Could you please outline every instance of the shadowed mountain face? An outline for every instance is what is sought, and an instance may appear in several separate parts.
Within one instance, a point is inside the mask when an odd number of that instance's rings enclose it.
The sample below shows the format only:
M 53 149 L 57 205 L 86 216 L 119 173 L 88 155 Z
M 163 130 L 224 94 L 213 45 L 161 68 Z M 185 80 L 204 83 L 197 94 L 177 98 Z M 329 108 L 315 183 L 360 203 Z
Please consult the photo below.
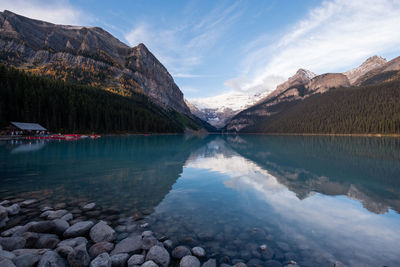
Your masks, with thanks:
M 60 202 L 64 199 L 78 199 L 82 197 L 82 202 L 89 201 L 95 201 L 105 207 L 115 207 L 122 212 L 131 213 L 138 210 L 151 212 L 171 189 L 173 185 L 180 176 L 184 165 L 193 150 L 197 149 L 205 144 L 208 140 L 194 137 L 188 139 L 181 135 L 174 136 L 152 136 L 146 137 L 140 136 L 103 138 L 95 141 L 87 140 L 59 143 L 55 142 L 23 143 L 15 145 L 7 144 L 0 145 L 0 176 L 3 190 L 7 189 L 6 194 L 12 195 L 24 192 L 32 192 L 38 197 L 50 196 Z
M 8 11 L 0 12 L 0 63 L 24 69 L 31 72 L 77 83 L 101 87 L 107 90 L 123 95 L 128 95 L 132 92 L 142 93 L 150 97 L 157 103 L 164 107 L 173 109 L 186 114 L 191 114 L 185 102 L 182 93 L 167 70 L 143 44 L 131 48 L 114 37 L 109 33 L 98 27 L 85 27 L 57 25 L 24 17 Z
M 400 182 L 398 178 L 400 171 L 400 158 L 397 152 L 400 148 L 400 140 L 392 138 L 360 138 L 338 137 L 264 136 L 241 136 L 236 138 L 228 137 L 227 142 L 232 148 L 242 156 L 252 161 L 272 175 L 282 184 L 295 193 L 299 199 L 304 199 L 315 192 L 327 195 L 345 195 L 361 202 L 366 209 L 375 213 L 386 213 L 390 207 L 400 213 Z

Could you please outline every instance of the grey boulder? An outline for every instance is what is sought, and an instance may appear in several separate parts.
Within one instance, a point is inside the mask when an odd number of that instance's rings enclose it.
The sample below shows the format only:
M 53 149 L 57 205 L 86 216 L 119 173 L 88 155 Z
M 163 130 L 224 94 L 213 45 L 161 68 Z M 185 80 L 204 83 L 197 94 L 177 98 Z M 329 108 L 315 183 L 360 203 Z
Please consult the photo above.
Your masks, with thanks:
M 127 262 L 128 258 L 129 258 L 129 254 L 127 253 L 119 253 L 121 254 L 116 254 L 112 256 L 111 255 L 112 267 L 124 267 Z
M 182 258 L 179 265 L 181 267 L 200 267 L 200 261 L 194 256 L 187 255 Z
M 112 266 L 112 262 L 110 257 L 108 253 L 103 253 L 99 255 L 90 263 L 90 267 L 110 267 Z
M 60 241 L 57 235 L 51 234 L 41 234 L 35 245 L 35 247 L 39 249 L 42 248 L 46 248 L 51 249 L 55 248 Z
M 11 260 L 7 259 L 0 259 L 0 266 L 3 267 L 16 267 L 16 266 Z
M 146 261 L 145 263 L 140 266 L 142 267 L 159 267 L 157 264 L 150 260 L 151 261 Z
M 89 266 L 90 262 L 90 258 L 88 253 L 87 252 L 85 243 L 80 245 L 74 248 L 74 250 L 69 254 L 67 258 L 69 266 L 72 267 L 85 267 Z
M 26 241 L 24 238 L 20 237 L 7 237 L 3 238 L 0 238 L 0 244 L 3 248 L 4 250 L 11 251 L 18 249 L 20 249 L 25 247 Z
M 93 222 L 89 221 L 83 221 L 75 223 L 66 230 L 65 231 L 63 235 L 68 238 L 69 237 L 74 237 L 83 236 L 87 234 L 87 233 L 93 225 Z
M 146 261 L 153 261 L 160 266 L 165 267 L 166 267 L 169 265 L 170 261 L 170 256 L 167 250 L 164 248 L 160 246 L 155 246 L 151 247 L 146 256 Z
M 194 256 L 199 257 L 205 257 L 206 253 L 204 249 L 201 247 L 193 247 L 191 251 Z
M 214 259 L 210 259 L 208 260 L 202 264 L 202 267 L 216 267 L 217 265 L 216 260 Z
M 100 221 L 90 229 L 90 237 L 95 243 L 100 242 L 107 241 L 105 242 L 113 241 L 115 238 L 115 231 L 109 226 L 108 226 L 106 222 L 102 221 Z
M 6 209 L 8 213 L 8 215 L 17 215 L 20 211 L 20 206 L 18 204 L 14 204 L 10 206 L 6 208 Z
M 37 266 L 40 267 L 67 267 L 67 263 L 66 263 L 65 259 L 61 258 L 59 254 L 53 251 L 47 251 L 41 258 Z
M 89 254 L 93 257 L 95 257 L 101 254 L 106 252 L 108 253 L 113 250 L 114 246 L 114 244 L 109 242 L 100 242 L 91 246 L 89 250 Z
M 139 265 L 143 264 L 145 260 L 145 256 L 141 254 L 134 254 L 136 255 L 132 255 L 128 260 L 128 267 L 136 266 Z
M 133 253 L 140 252 L 140 251 L 142 247 L 142 240 L 141 236 L 131 236 L 133 237 L 128 237 L 124 239 L 117 244 L 114 249 L 111 253 L 111 255 L 113 255 L 121 253 Z
M 36 265 L 40 258 L 38 255 L 32 254 L 26 254 L 17 257 L 13 259 L 13 262 L 16 266 L 21 267 L 31 267 Z
M 192 255 L 190 251 L 190 249 L 185 246 L 177 246 L 172 252 L 172 257 L 178 259 L 184 258 L 183 257 L 188 255 Z

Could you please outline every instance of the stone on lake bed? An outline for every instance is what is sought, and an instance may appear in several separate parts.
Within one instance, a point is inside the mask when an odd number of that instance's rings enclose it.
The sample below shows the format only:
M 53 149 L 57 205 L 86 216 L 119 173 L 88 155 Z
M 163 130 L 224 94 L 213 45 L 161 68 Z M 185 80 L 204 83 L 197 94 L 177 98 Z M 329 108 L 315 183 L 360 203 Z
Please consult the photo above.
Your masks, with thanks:
M 25 247 L 26 241 L 24 238 L 20 237 L 3 237 L 5 238 L 0 238 L 0 244 L 3 248 L 4 250 L 11 251 L 18 249 L 21 249 Z
M 44 255 L 47 251 L 48 253 L 49 249 L 18 249 L 11 252 L 17 256 L 17 257 L 21 255 L 29 254 L 40 255 L 38 256 Z
M 165 267 L 166 267 L 169 265 L 170 261 L 170 256 L 167 250 L 164 248 L 160 246 L 155 246 L 151 247 L 146 256 L 146 261 L 150 261 L 151 260 L 153 261 L 160 266 Z
M 96 203 L 92 202 L 93 203 L 89 203 L 83 206 L 82 209 L 86 211 L 92 210 L 96 205 Z
M 73 248 L 79 245 L 84 244 L 86 245 L 88 242 L 86 238 L 84 237 L 78 237 L 74 238 L 66 239 L 62 241 L 58 244 L 59 248 L 61 246 L 69 246 Z
M 201 247 L 193 247 L 191 251 L 194 256 L 199 257 L 205 257 L 206 253 L 204 249 Z
M 145 263 L 140 266 L 142 267 L 159 267 L 157 264 L 150 260 L 151 261 L 146 261 Z
M 188 255 L 192 255 L 190 249 L 188 247 L 184 246 L 177 246 L 172 252 L 172 257 L 178 259 L 184 258 L 183 257 Z
M 69 221 L 73 219 L 73 217 L 72 213 L 68 213 L 64 215 L 59 219 L 61 219 L 67 221 Z
M 232 266 L 235 267 L 247 267 L 247 264 L 246 264 L 242 262 L 238 262 L 240 263 L 236 263 L 236 264 Z
M 60 241 L 57 235 L 51 234 L 40 234 L 38 239 L 35 244 L 35 247 L 39 249 L 42 248 L 47 248 L 51 249 L 55 248 Z
M 59 254 L 53 251 L 47 251 L 41 258 L 37 266 L 38 267 L 57 267 L 67 267 L 67 262 L 64 260 L 66 259 L 61 258 Z
M 14 204 L 6 208 L 7 211 L 9 215 L 17 215 L 20 211 L 20 206 L 18 204 Z
M 146 237 L 153 236 L 153 232 L 149 230 L 142 232 L 142 238 Z
M 3 267 L 16 267 L 16 266 L 11 260 L 7 259 L 0 259 L 0 266 Z
M 145 256 L 141 254 L 135 254 L 131 256 L 128 260 L 128 267 L 133 267 L 131 266 L 139 265 L 143 264 L 145 260 Z
M 163 243 L 163 244 L 166 249 L 172 249 L 173 245 L 173 244 L 172 240 L 165 240 Z
M 13 259 L 13 263 L 18 267 L 33 267 L 38 262 L 40 258 L 38 255 L 30 254 L 26 254 L 17 257 Z
M 90 263 L 90 267 L 110 267 L 112 266 L 112 262 L 110 257 L 108 253 L 103 253 L 99 255 Z
M 102 242 L 107 241 L 105 242 L 113 241 L 115 238 L 115 232 L 106 222 L 102 221 L 99 222 L 91 228 L 90 233 L 90 238 L 95 242 Z
M 49 216 L 48 214 L 47 219 L 51 220 L 58 219 L 62 217 L 68 213 L 68 211 L 66 210 L 58 210 L 54 211 L 47 211 L 49 212 Z
M 6 208 L 2 206 L 0 206 L 0 221 L 1 221 L 7 218 L 8 216 L 8 212 Z
M 90 261 L 90 257 L 88 253 L 87 252 L 85 243 L 80 245 L 74 248 L 74 250 L 68 255 L 67 260 L 68 258 L 68 263 L 70 267 L 85 267 L 89 265 Z
M 36 203 L 39 202 L 37 199 L 30 199 L 26 200 L 20 203 L 22 207 L 28 206 Z
M 118 254 L 112 255 L 111 258 L 112 263 L 112 267 L 124 267 L 127 262 L 128 258 L 129 258 L 129 254 L 127 253 L 120 253 Z
M 200 261 L 194 256 L 187 255 L 182 258 L 179 265 L 181 267 L 200 267 Z
M 58 246 L 55 251 L 60 255 L 65 258 L 67 258 L 67 257 L 73 250 L 74 249 L 70 246 Z
M 93 257 L 95 257 L 105 252 L 109 253 L 109 252 L 113 250 L 114 246 L 114 244 L 109 242 L 98 242 L 100 243 L 96 243 L 90 247 L 89 252 L 89 254 Z
M 113 255 L 121 253 L 131 253 L 140 252 L 140 251 L 142 247 L 142 240 L 141 236 L 132 236 L 124 239 L 117 243 L 114 249 L 111 253 L 111 255 Z
M 2 259 L 2 258 L 11 260 L 15 258 L 17 256 L 13 253 L 8 251 L 2 250 L 0 250 L 0 259 Z
M 208 260 L 202 264 L 202 267 L 216 267 L 217 265 L 217 263 L 215 259 L 210 259 Z
M 142 249 L 144 250 L 148 250 L 152 247 L 158 244 L 158 240 L 153 236 L 147 236 L 142 239 Z
M 74 237 L 83 236 L 87 234 L 87 233 L 92 227 L 94 223 L 91 221 L 80 221 L 82 222 L 78 222 L 71 226 L 66 230 L 65 231 L 63 235 L 65 236 L 63 237 Z

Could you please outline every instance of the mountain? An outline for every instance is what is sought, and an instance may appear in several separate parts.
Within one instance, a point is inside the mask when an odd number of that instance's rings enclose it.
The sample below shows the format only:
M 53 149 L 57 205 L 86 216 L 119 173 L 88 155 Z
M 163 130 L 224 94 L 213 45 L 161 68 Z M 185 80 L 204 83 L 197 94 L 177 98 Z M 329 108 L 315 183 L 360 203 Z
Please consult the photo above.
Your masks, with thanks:
M 387 61 L 383 58 L 375 55 L 369 58 L 365 61 L 358 67 L 356 68 L 343 73 L 345 75 L 346 75 L 349 80 L 350 84 L 354 85 L 356 81 L 362 76 L 368 72 L 384 65 Z
M 398 89 L 400 77 L 400 56 L 388 62 L 382 58 L 374 56 L 366 60 L 360 67 L 344 73 L 328 73 L 313 77 L 308 75 L 310 72 L 301 69 L 284 83 L 278 86 L 275 91 L 254 105 L 240 112 L 231 119 L 223 129 L 232 132 L 314 133 L 399 133 L 398 119 L 395 112 L 399 112 L 400 100 L 398 96 Z
M 128 96 L 134 92 L 144 94 L 163 107 L 168 109 L 172 109 L 190 116 L 190 111 L 184 101 L 183 94 L 180 90 L 167 70 L 147 48 L 144 44 L 140 44 L 135 47 L 130 47 L 123 43 L 101 28 L 95 27 L 86 27 L 62 25 L 57 25 L 43 21 L 35 20 L 18 15 L 6 10 L 0 13 L 0 62 L 6 65 L 10 65 L 29 72 L 81 84 L 101 87 L 109 91 Z

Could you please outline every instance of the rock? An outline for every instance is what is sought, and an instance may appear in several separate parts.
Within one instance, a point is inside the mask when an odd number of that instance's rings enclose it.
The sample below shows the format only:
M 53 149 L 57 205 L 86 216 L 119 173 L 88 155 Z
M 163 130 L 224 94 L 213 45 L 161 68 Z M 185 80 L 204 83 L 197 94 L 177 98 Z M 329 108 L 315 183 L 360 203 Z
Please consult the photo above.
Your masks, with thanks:
M 16 249 L 18 250 L 14 250 L 13 252 L 17 257 L 23 255 L 30 254 L 42 256 L 43 255 L 50 250 L 48 249 Z
M 91 228 L 90 233 L 90 237 L 95 243 L 100 242 L 107 241 L 105 242 L 113 241 L 115 238 L 115 231 L 109 226 L 108 226 L 106 222 L 102 221 L 99 222 Z
M 153 236 L 153 232 L 149 230 L 142 232 L 142 238 Z
M 41 208 L 41 212 L 50 211 L 48 210 L 52 210 L 54 209 L 48 206 L 44 206 L 46 207 Z
M 55 211 L 49 211 L 50 213 L 47 217 L 47 219 L 51 220 L 58 219 L 59 219 L 68 213 L 68 211 L 66 210 L 57 210 Z
M 69 266 L 72 267 L 84 267 L 89 266 L 90 260 L 89 254 L 87 252 L 85 243 L 80 245 L 74 248 L 74 250 L 69 254 L 67 258 Z
M 151 260 L 153 261 L 160 266 L 165 267 L 166 267 L 169 265 L 170 261 L 170 256 L 167 250 L 164 248 L 160 246 L 155 246 L 151 247 L 146 256 L 146 261 L 150 261 Z
M 133 267 L 131 266 L 139 265 L 143 264 L 145 260 L 145 256 L 140 254 L 137 254 L 133 255 L 129 258 L 128 263 L 128 267 Z
M 21 237 L 23 237 L 26 241 L 25 247 L 28 248 L 34 248 L 40 236 L 38 233 L 28 232 L 26 232 L 22 234 Z
M 247 264 L 246 264 L 242 262 L 238 262 L 240 263 L 236 263 L 236 264 L 232 266 L 235 267 L 247 267 Z
M 41 234 L 39 237 L 39 238 L 35 244 L 35 247 L 39 249 L 42 248 L 47 248 L 51 249 L 55 248 L 60 241 L 57 235 L 51 234 Z
M 71 246 L 73 248 L 79 245 L 84 244 L 86 245 L 88 242 L 86 238 L 84 237 L 78 237 L 74 238 L 66 239 L 62 241 L 57 245 L 60 246 Z
M 112 267 L 124 267 L 127 262 L 128 258 L 129 258 L 129 254 L 125 253 L 119 253 L 121 254 L 116 254 L 112 256 L 111 255 Z
M 29 206 L 33 204 L 38 203 L 38 200 L 36 199 L 30 199 L 26 200 L 19 204 L 21 204 L 21 207 L 24 207 Z
M 124 239 L 117 244 L 116 245 L 114 249 L 111 253 L 111 255 L 113 255 L 121 253 L 135 253 L 140 252 L 142 245 L 142 240 L 141 236 L 131 236 L 133 237 L 128 237 Z
M 89 252 L 89 254 L 93 257 L 95 257 L 105 252 L 109 253 L 109 252 L 113 250 L 114 246 L 114 244 L 109 242 L 99 242 L 90 247 Z
M 142 249 L 147 250 L 148 250 L 152 247 L 156 245 L 157 245 L 158 241 L 154 236 L 147 236 L 142 239 Z
M 20 237 L 7 237 L 3 238 L 0 238 L 0 244 L 3 248 L 4 250 L 11 251 L 25 247 L 26 241 L 24 238 Z
M 67 257 L 73 250 L 74 249 L 70 246 L 58 246 L 55 251 L 61 256 L 64 258 L 68 258 Z
M 67 221 L 69 221 L 73 219 L 73 217 L 72 213 L 68 213 L 66 214 L 59 219 L 61 219 Z
M 15 258 L 17 256 L 13 253 L 8 251 L 2 250 L 0 250 L 0 260 L 3 259 L 7 259 L 11 260 Z
M 1 260 L 0 258 L 0 266 L 3 267 L 16 267 L 16 266 L 12 261 L 8 259 L 5 259 Z
M 103 253 L 99 255 L 91 262 L 90 267 L 111 267 L 112 263 L 111 259 L 108 253 Z
M 87 233 L 93 225 L 93 222 L 89 221 L 84 221 L 76 223 L 68 228 L 64 233 L 64 237 L 72 237 L 83 236 L 87 234 Z
M 15 226 L 11 228 L 10 228 L 7 230 L 2 232 L 1 235 L 3 237 L 9 237 L 13 235 L 13 234 L 17 232 L 21 229 L 25 227 L 23 226 Z
M 1 228 L 5 227 L 7 223 L 9 220 L 9 218 L 7 217 L 3 218 L 5 219 L 0 220 L 0 228 Z
M 151 261 L 146 261 L 145 263 L 140 266 L 142 267 L 159 267 L 157 264 L 150 260 Z
M 191 251 L 194 256 L 199 257 L 205 257 L 206 253 L 204 249 L 201 247 L 193 247 Z
M 149 223 L 144 223 L 140 225 L 141 228 L 145 228 L 149 226 Z
M 200 267 L 200 261 L 194 256 L 187 255 L 182 258 L 179 265 L 181 267 Z
M 51 214 L 55 212 L 52 210 L 47 210 L 43 212 L 42 212 L 39 217 L 42 218 L 46 218 Z
M 0 206 L 0 221 L 1 221 L 8 217 L 8 213 L 7 209 L 2 206 Z
M 188 255 L 192 255 L 189 248 L 188 248 L 184 246 L 179 246 L 177 247 L 173 250 L 171 255 L 172 255 L 173 258 L 179 259 L 183 258 L 183 257 Z
M 82 208 L 84 211 L 88 211 L 93 209 L 96 205 L 96 203 L 92 202 L 94 203 L 90 203 L 83 206 Z
M 219 265 L 221 266 L 219 267 L 231 267 L 233 266 L 225 263 L 223 263 Z M 257 267 L 258 267 L 258 266 L 257 265 Z M 261 267 L 261 266 L 260 265 L 260 267 Z
M 279 261 L 273 260 L 269 260 L 265 262 L 265 266 L 268 267 L 282 267 L 282 265 Z
M 17 215 L 20 211 L 20 206 L 18 204 L 14 204 L 10 206 L 6 208 L 6 209 L 8 213 L 8 215 Z
M 26 254 L 17 257 L 13 259 L 13 263 L 18 267 L 33 267 L 38 262 L 40 258 L 38 255 L 30 254 Z
M 30 225 L 27 229 L 27 231 L 31 232 L 40 233 L 53 233 L 53 231 L 55 228 L 55 223 L 52 221 L 43 221 Z
M 69 224 L 66 220 L 60 219 L 55 219 L 54 221 L 53 219 L 54 227 L 53 232 L 54 232 L 59 235 L 62 235 L 65 231 L 67 229 L 71 226 Z
M 253 267 L 263 266 L 263 262 L 261 260 L 254 258 L 249 261 L 247 263 L 248 266 Z
M 0 206 L 8 205 L 10 202 L 9 200 L 4 200 L 0 202 Z
M 65 259 L 61 258 L 59 254 L 53 251 L 47 251 L 41 258 L 39 262 L 37 267 L 67 267 L 67 263 L 66 263 Z
M 164 247 L 167 249 L 172 249 L 173 245 L 173 242 L 170 240 L 165 240 L 163 243 Z
M 215 259 L 210 259 L 208 260 L 202 264 L 202 267 L 216 267 L 217 265 L 217 263 Z

